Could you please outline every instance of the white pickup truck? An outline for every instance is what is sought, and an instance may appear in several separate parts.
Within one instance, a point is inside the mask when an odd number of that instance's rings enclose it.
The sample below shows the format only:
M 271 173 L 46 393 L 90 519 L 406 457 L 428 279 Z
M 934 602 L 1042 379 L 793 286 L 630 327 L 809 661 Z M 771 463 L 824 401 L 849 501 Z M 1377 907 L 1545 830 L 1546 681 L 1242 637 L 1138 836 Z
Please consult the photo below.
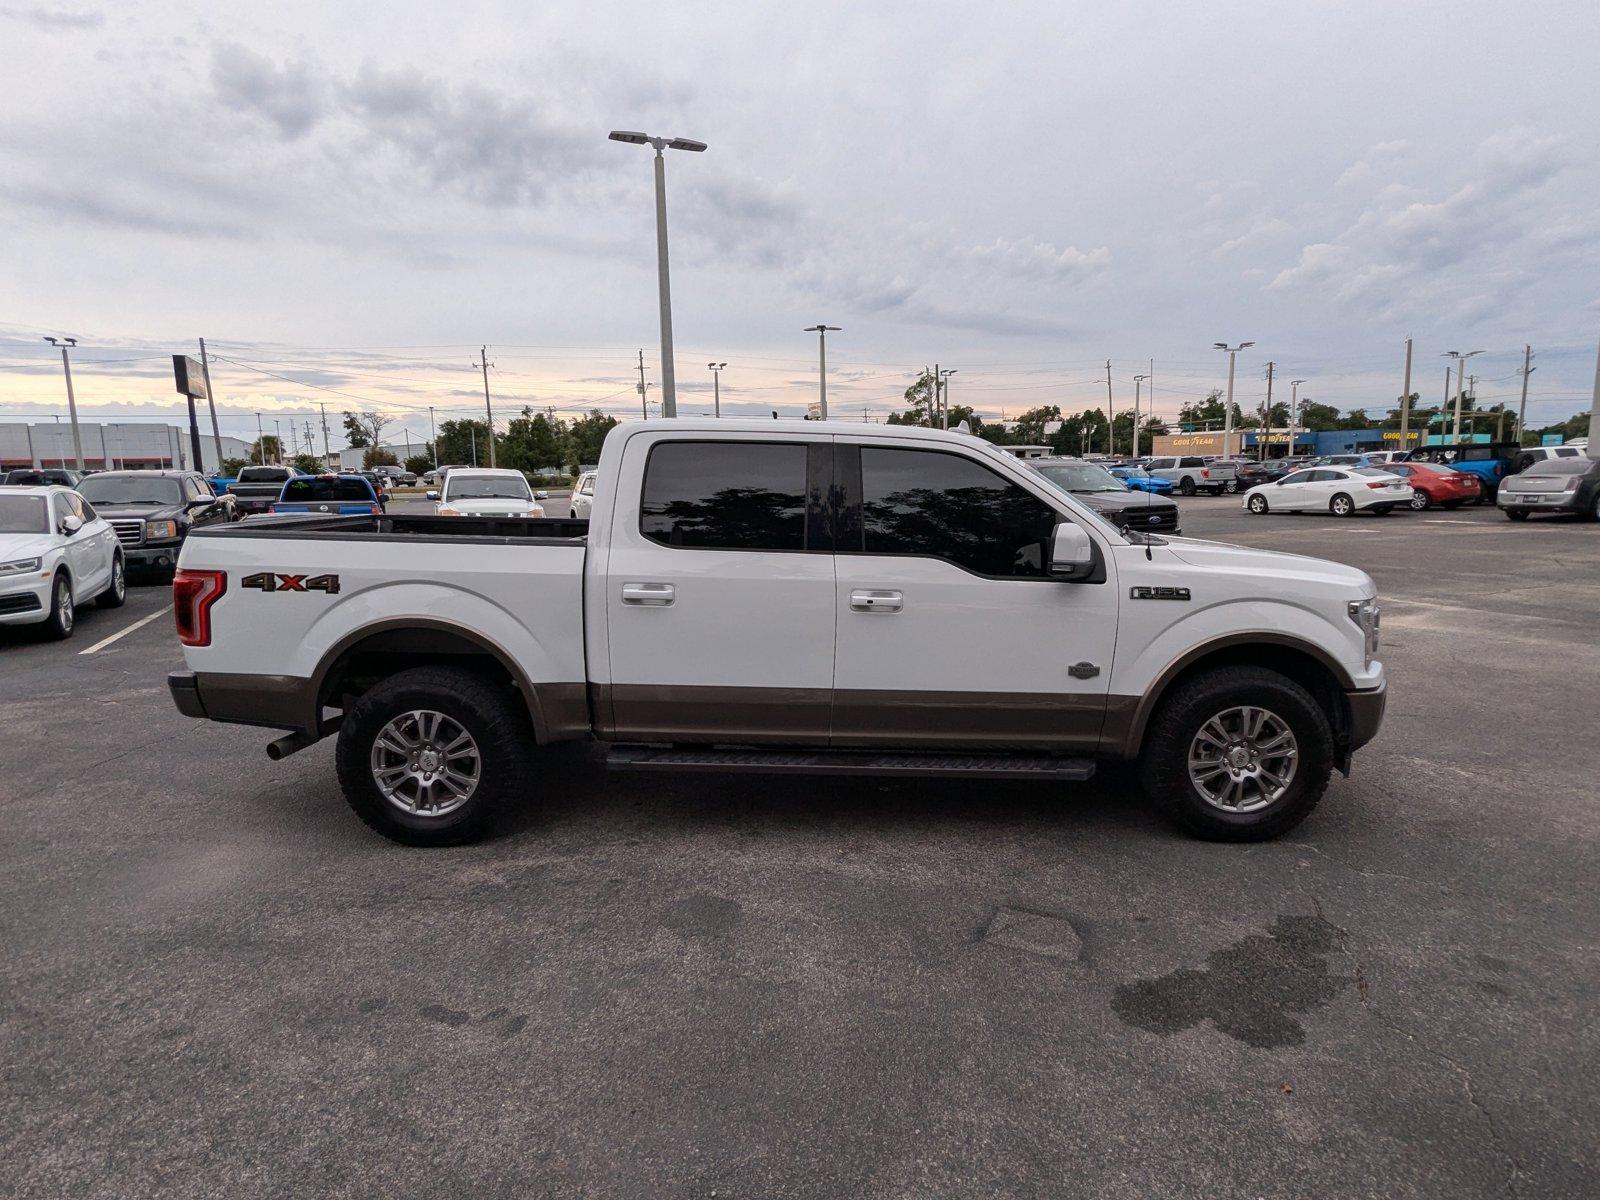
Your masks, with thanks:
M 606 439 L 590 521 L 381 515 L 196 529 L 185 545 L 173 591 L 187 669 L 168 678 L 177 708 L 190 716 L 290 731 L 267 748 L 275 759 L 338 732 L 337 768 L 346 798 L 373 829 L 407 844 L 454 844 L 483 832 L 499 806 L 538 792 L 537 747 L 569 739 L 600 739 L 614 768 L 941 776 L 1050 782 L 1088 778 L 1098 760 L 1134 760 L 1149 797 L 1192 834 L 1225 841 L 1271 838 L 1300 822 L 1379 725 L 1386 700 L 1374 582 L 1360 570 L 1311 558 L 1120 531 L 1026 465 L 965 434 L 845 423 L 678 420 L 620 425 Z

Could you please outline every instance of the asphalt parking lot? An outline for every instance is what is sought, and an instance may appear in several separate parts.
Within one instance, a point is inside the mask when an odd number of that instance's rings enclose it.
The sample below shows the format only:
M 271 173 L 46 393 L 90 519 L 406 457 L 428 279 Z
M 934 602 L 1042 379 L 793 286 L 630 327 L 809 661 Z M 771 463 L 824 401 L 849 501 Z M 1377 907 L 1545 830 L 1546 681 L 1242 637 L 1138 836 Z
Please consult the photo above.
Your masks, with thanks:
M 1183 501 L 1185 533 L 1358 564 L 1379 582 L 1391 695 L 1385 729 L 1289 840 L 1253 847 L 1187 841 L 1151 817 L 1116 770 L 1069 791 L 997 784 L 605 776 L 583 751 L 549 757 L 522 813 L 491 843 L 444 851 L 403 850 L 368 833 L 337 795 L 330 741 L 273 764 L 264 731 L 188 721 L 169 704 L 164 675 L 181 664 L 163 587 L 134 587 L 121 611 L 84 610 L 74 639 L 54 645 L 0 629 L 4 1089 L 0 1125 L 6 1194 L 34 1197 L 399 1196 L 1595 1196 L 1600 1190 L 1596 729 L 1600 703 L 1600 526 L 1558 519 L 1513 524 L 1491 508 L 1375 517 L 1245 516 L 1234 497 Z

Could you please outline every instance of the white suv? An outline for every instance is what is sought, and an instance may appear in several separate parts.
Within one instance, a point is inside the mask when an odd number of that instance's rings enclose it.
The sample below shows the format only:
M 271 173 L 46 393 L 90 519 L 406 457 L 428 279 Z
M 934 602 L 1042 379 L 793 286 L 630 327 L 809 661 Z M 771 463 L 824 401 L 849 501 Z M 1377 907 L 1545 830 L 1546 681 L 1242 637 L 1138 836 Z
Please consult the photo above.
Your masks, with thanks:
M 70 636 L 75 624 L 75 605 L 97 597 L 101 607 L 119 607 L 126 596 L 125 570 L 120 541 L 112 528 L 82 497 L 68 487 L 9 487 L 0 492 L 0 624 L 45 624 L 47 635 L 60 640 Z

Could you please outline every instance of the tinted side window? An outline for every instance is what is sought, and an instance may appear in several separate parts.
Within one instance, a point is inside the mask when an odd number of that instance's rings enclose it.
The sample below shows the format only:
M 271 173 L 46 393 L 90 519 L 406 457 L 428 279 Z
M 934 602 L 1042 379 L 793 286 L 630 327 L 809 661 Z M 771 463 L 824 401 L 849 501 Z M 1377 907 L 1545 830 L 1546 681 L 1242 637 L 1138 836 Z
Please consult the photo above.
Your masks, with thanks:
M 1049 544 L 1058 515 L 1048 504 L 984 466 L 959 455 L 932 451 L 861 447 L 862 549 L 869 554 L 932 556 L 945 559 L 969 571 L 985 576 L 1044 577 Z
M 808 446 L 804 443 L 702 442 L 663 442 L 652 449 L 646 466 L 641 504 L 641 533 L 662 545 L 689 548 L 800 551 L 806 549 L 806 497 Z
M 303 477 L 286 482 L 281 498 L 284 502 L 347 502 L 370 501 L 374 498 L 369 486 L 364 481 L 344 479 L 326 479 Z
M 1183 468 L 1198 468 L 1204 465 L 1203 459 L 1197 457 L 1191 457 L 1182 459 L 1179 465 Z

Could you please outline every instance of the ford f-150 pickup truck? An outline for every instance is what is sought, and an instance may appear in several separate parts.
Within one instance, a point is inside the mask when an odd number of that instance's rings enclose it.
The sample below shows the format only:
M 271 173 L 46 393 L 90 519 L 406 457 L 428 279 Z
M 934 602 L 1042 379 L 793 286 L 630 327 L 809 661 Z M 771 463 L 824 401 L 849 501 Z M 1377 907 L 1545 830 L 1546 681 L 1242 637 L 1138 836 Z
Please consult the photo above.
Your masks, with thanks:
M 173 598 L 187 669 L 168 678 L 177 708 L 191 716 L 289 731 L 267 749 L 276 758 L 337 732 L 336 769 L 349 804 L 374 830 L 411 845 L 458 843 L 485 831 L 498 807 L 538 790 L 538 746 L 591 737 L 605 743 L 612 767 L 636 770 L 938 775 L 1048 782 L 1088 778 L 1099 760 L 1134 760 L 1148 795 L 1190 833 L 1218 840 L 1262 840 L 1295 826 L 1378 728 L 1386 698 L 1375 584 L 1361 570 L 1308 558 L 1118 529 L 1025 464 L 964 433 L 832 423 L 680 420 L 619 425 L 607 436 L 590 520 L 366 516 L 196 530 L 185 545 Z

